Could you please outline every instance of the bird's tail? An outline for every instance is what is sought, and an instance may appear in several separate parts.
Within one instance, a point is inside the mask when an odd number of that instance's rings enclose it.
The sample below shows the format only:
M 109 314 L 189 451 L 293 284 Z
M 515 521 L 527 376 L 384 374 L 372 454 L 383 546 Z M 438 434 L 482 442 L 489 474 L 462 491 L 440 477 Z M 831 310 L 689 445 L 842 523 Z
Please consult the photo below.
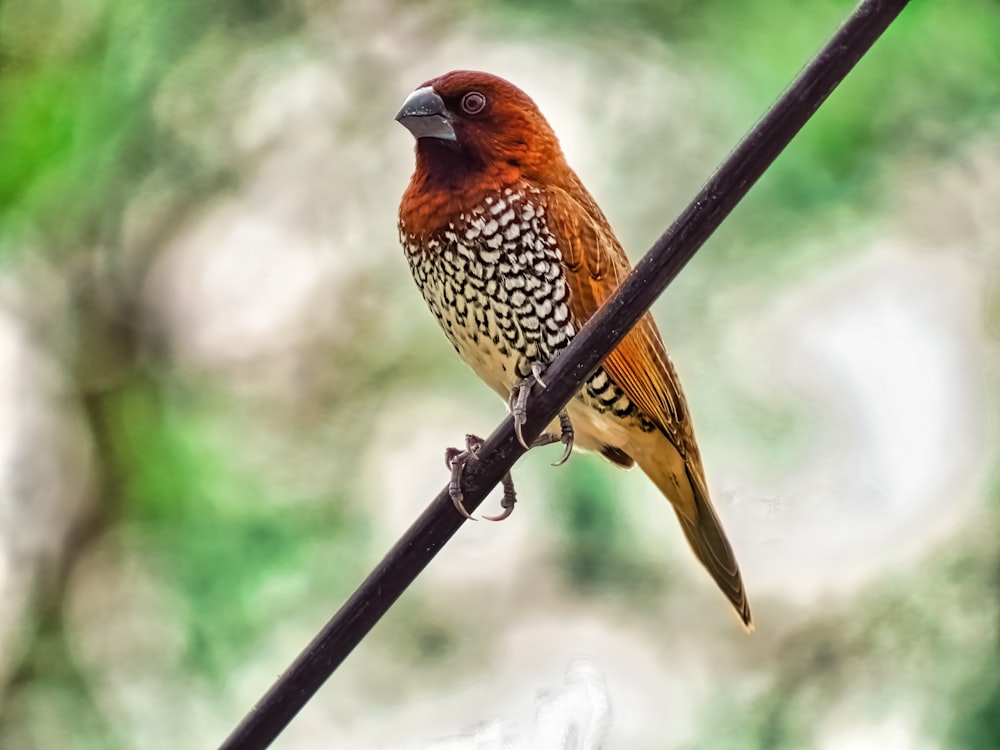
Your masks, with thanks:
M 748 632 L 753 632 L 754 626 L 746 592 L 734 553 L 711 502 L 699 470 L 683 459 L 671 445 L 666 451 L 660 450 L 654 460 L 639 460 L 639 465 L 671 502 L 692 550 L 728 599 Z

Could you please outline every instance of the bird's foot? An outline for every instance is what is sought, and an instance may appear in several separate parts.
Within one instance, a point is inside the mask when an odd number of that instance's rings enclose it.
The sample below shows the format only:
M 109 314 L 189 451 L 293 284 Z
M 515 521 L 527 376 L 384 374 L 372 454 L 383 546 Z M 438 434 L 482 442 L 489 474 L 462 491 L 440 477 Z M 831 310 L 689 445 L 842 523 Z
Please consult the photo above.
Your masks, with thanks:
M 540 447 L 558 442 L 562 443 L 565 447 L 563 456 L 559 460 L 552 464 L 554 466 L 559 466 L 563 464 L 567 461 L 571 454 L 574 442 L 574 430 L 569 415 L 564 408 L 559 414 L 560 428 L 560 435 L 557 437 L 553 435 L 546 433 L 542 435 L 533 442 L 531 448 Z
M 503 490 L 503 496 L 501 502 L 501 512 L 495 515 L 483 515 L 484 519 L 496 522 L 504 520 L 511 515 L 517 500 L 516 494 L 510 472 L 507 472 L 502 479 L 501 483 Z
M 526 404 L 532 387 L 536 383 L 544 390 L 547 386 L 541 377 L 544 367 L 540 362 L 530 362 L 530 374 L 521 380 L 512 390 L 509 399 L 509 403 L 514 421 L 515 433 L 520 444 L 527 450 L 535 446 L 529 446 L 523 436 L 523 427 L 527 418 Z
M 466 464 L 470 461 L 477 460 L 479 450 L 485 441 L 475 435 L 467 434 L 465 438 L 465 450 L 452 447 L 447 448 L 445 452 L 446 465 L 451 469 L 451 475 L 449 483 L 449 494 L 456 509 L 465 519 L 476 520 L 464 507 L 463 502 L 464 497 L 461 487 L 461 480 Z
M 466 438 L 466 449 L 448 448 L 445 452 L 446 465 L 451 469 L 451 477 L 449 483 L 449 494 L 456 509 L 465 519 L 476 520 L 465 508 L 463 503 L 464 497 L 461 487 L 461 479 L 467 462 L 478 460 L 478 453 L 485 441 L 478 436 L 469 434 Z M 512 512 L 517 499 L 510 471 L 502 477 L 503 497 L 501 504 L 502 512 L 494 516 L 484 516 L 487 520 L 496 521 L 505 520 Z

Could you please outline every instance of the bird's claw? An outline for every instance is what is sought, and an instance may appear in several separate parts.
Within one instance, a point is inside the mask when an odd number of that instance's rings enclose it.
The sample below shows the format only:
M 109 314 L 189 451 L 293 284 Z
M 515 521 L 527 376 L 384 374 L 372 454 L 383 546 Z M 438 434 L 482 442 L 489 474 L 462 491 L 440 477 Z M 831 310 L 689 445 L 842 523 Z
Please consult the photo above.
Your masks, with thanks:
M 504 520 L 510 516 L 513 511 L 517 499 L 511 475 L 508 471 L 504 476 L 501 481 L 503 489 L 503 497 L 501 503 L 502 512 L 493 516 L 487 515 L 482 516 L 487 520 L 497 522 Z
M 528 450 L 533 446 L 527 443 L 523 435 L 523 427 L 527 419 L 527 412 L 526 405 L 532 386 L 536 383 L 543 389 L 548 388 L 541 376 L 545 368 L 540 362 L 534 361 L 529 364 L 530 373 L 517 384 L 511 392 L 509 402 L 514 420 L 514 428 L 516 437 L 521 446 Z
M 449 483 L 449 494 L 456 509 L 466 520 L 478 520 L 464 508 L 464 495 L 461 488 L 461 479 L 466 465 L 471 461 L 478 460 L 479 451 L 485 441 L 478 436 L 469 434 L 465 436 L 466 449 L 447 448 L 445 452 L 446 465 L 451 469 L 451 477 Z M 493 516 L 483 515 L 484 519 L 492 521 L 501 521 L 510 516 L 516 503 L 516 493 L 511 475 L 509 471 L 502 477 L 503 497 L 501 504 L 502 512 Z
M 565 446 L 563 455 L 559 460 L 552 464 L 554 466 L 559 466 L 563 464 L 567 461 L 571 454 L 574 443 L 574 432 L 570 418 L 566 410 L 564 409 L 559 413 L 560 429 L 560 435 L 557 437 L 547 433 L 543 434 L 533 442 L 532 447 L 540 447 L 559 442 Z
M 564 454 L 560 459 L 552 464 L 554 466 L 561 466 L 568 460 L 572 452 L 574 441 L 574 428 L 567 412 L 564 408 L 559 414 L 560 428 L 560 441 L 564 446 Z
M 536 383 L 543 388 L 547 388 L 541 376 L 545 368 L 539 362 L 531 362 L 530 374 L 514 387 L 509 397 L 516 437 L 525 450 L 558 442 L 562 443 L 565 447 L 562 457 L 552 465 L 559 466 L 566 462 L 571 454 L 574 442 L 574 430 L 569 416 L 565 408 L 559 413 L 560 431 L 559 437 L 546 434 L 540 435 L 530 446 L 524 439 L 523 426 L 526 421 L 526 404 L 532 386 Z M 450 468 L 449 494 L 457 511 L 466 519 L 477 520 L 465 509 L 461 481 L 464 470 L 469 461 L 477 460 L 479 451 L 484 443 L 483 439 L 471 434 L 466 436 L 466 447 L 464 451 L 456 448 L 448 448 L 445 452 L 446 465 Z M 516 503 L 516 493 L 509 470 L 502 478 L 503 495 L 500 514 L 483 516 L 486 520 L 501 521 L 510 516 Z
M 477 520 L 465 508 L 463 503 L 464 497 L 461 487 L 461 479 L 466 465 L 469 461 L 478 459 L 478 453 L 484 441 L 477 436 L 469 434 L 465 438 L 466 447 L 464 451 L 451 447 L 446 449 L 445 454 L 446 465 L 451 469 L 451 475 L 449 483 L 449 494 L 456 509 L 463 517 L 469 520 Z
M 532 361 L 530 367 L 532 376 L 541 388 L 546 389 L 547 387 L 541 376 L 545 369 L 539 361 Z

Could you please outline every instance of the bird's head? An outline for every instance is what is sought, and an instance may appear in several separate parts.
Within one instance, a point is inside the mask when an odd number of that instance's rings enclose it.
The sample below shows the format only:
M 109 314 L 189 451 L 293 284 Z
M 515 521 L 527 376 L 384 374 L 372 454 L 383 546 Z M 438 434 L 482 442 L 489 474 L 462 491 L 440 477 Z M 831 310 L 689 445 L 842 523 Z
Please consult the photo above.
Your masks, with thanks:
M 417 138 L 417 171 L 424 171 L 431 180 L 457 188 L 470 179 L 497 184 L 509 184 L 523 178 L 545 182 L 565 168 L 565 161 L 556 136 L 532 99 L 516 86 L 497 76 L 477 71 L 454 71 L 426 82 L 408 96 L 395 118 Z

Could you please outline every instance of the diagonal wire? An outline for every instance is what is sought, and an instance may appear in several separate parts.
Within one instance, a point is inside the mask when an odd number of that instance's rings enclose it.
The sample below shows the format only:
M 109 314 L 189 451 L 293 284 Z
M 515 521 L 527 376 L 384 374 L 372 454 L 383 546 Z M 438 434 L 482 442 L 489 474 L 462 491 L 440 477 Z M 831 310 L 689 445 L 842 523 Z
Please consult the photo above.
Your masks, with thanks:
M 812 115 L 907 4 L 907 0 L 864 0 L 713 174 L 685 210 L 661 236 L 617 291 L 545 371 L 546 389 L 533 391 L 523 432 L 528 443 L 538 436 L 706 241 Z M 220 750 L 255 750 L 268 747 L 465 521 L 454 509 L 446 486 L 351 596 L 220 746 Z M 472 512 L 524 452 L 515 436 L 512 417 L 508 417 L 491 435 L 480 450 L 480 459 L 467 464 L 462 483 L 466 508 Z

